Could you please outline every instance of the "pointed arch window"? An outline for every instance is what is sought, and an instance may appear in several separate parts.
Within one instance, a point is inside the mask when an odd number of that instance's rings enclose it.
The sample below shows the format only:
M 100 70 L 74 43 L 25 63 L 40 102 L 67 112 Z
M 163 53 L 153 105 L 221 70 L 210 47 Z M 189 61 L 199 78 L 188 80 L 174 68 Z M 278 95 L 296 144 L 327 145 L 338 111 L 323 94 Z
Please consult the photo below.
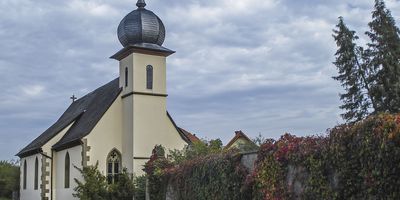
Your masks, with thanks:
M 70 157 L 68 152 L 67 151 L 65 158 L 65 169 L 64 184 L 65 188 L 69 188 L 70 186 Z
M 23 189 L 26 189 L 27 181 L 27 165 L 26 160 L 24 160 L 23 173 Z
M 128 87 L 128 69 L 126 66 L 125 71 L 125 87 Z
M 147 82 L 146 87 L 148 89 L 153 89 L 153 66 L 149 65 L 146 68 L 146 78 Z
M 38 190 L 38 176 L 39 168 L 38 159 L 36 156 L 35 162 L 34 181 L 34 190 Z
M 113 149 L 109 154 L 107 158 L 107 180 L 109 184 L 110 184 L 114 183 L 118 181 L 118 177 L 121 171 L 121 154 L 115 149 Z

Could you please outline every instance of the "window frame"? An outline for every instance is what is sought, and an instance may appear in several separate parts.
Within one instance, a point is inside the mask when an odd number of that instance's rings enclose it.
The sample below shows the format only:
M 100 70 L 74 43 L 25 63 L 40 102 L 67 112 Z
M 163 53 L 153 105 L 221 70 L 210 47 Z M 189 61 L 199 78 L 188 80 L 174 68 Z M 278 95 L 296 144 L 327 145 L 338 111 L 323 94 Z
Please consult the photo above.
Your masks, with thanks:
M 65 160 L 64 167 L 64 188 L 70 188 L 70 164 L 71 166 L 70 161 L 70 157 L 69 152 L 66 152 L 65 158 L 64 162 Z
M 35 165 L 34 174 L 35 172 L 34 177 L 34 190 L 38 190 L 39 180 L 38 178 L 39 174 L 39 168 L 38 157 L 36 157 L 35 160 Z
M 154 70 L 152 65 L 147 65 L 146 68 L 146 89 L 152 90 L 153 89 L 154 75 Z
M 23 189 L 26 190 L 27 188 L 27 161 L 25 158 L 24 162 L 23 171 Z
M 106 161 L 106 172 L 107 182 L 108 184 L 112 184 L 118 181 L 118 176 L 119 176 L 121 172 L 122 156 L 120 152 L 116 149 L 114 147 L 107 156 Z

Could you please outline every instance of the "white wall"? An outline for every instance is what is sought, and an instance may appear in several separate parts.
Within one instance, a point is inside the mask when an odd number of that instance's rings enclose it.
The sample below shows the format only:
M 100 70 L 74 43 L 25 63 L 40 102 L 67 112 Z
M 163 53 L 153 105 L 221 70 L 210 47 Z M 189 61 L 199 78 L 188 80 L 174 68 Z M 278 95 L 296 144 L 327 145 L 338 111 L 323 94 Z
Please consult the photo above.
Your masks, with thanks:
M 186 142 L 182 139 L 180 135 L 169 119 L 166 112 L 165 97 L 149 96 L 139 95 L 135 95 L 133 100 L 134 104 L 133 112 L 134 112 L 134 122 L 134 157 L 149 157 L 155 145 L 159 144 L 163 145 L 167 149 L 183 149 L 186 144 Z
M 122 101 L 122 114 L 121 112 L 122 118 L 122 133 L 121 131 L 122 137 L 122 147 L 121 151 L 122 155 L 122 166 L 126 168 L 130 174 L 133 172 L 133 131 L 133 100 L 132 96 L 129 96 L 123 99 L 119 98 L 115 101 Z M 132 54 L 121 60 L 119 64 L 120 72 L 120 85 L 123 89 L 122 91 L 122 95 L 126 95 L 133 91 L 133 54 Z M 125 87 L 125 68 L 129 68 L 128 79 L 128 85 L 129 86 Z
M 87 140 L 87 145 L 91 147 L 87 155 L 90 157 L 88 165 L 95 165 L 97 161 L 99 164 L 99 171 L 106 175 L 106 163 L 107 155 L 115 148 L 123 154 L 122 149 L 122 103 L 120 95 L 110 107 L 97 124 L 89 135 L 85 137 Z
M 136 92 L 141 92 L 162 94 L 166 94 L 166 57 L 162 56 L 149 55 L 137 53 L 133 53 L 120 61 L 119 72 L 120 70 L 120 87 L 124 87 L 123 95 L 133 91 Z M 146 69 L 149 64 L 153 67 L 153 89 L 147 89 L 146 86 Z M 125 68 L 128 68 L 128 87 L 125 88 Z
M 40 197 L 41 189 L 40 191 L 41 177 L 41 156 L 40 154 L 37 154 L 27 157 L 21 159 L 20 164 L 21 162 L 20 173 L 20 199 L 23 200 L 35 200 L 35 199 L 39 200 L 41 196 Z M 38 160 L 38 189 L 34 191 L 34 177 L 35 161 L 36 157 Z M 24 178 L 23 176 L 24 168 L 24 164 L 25 160 L 27 163 L 27 170 L 26 189 L 23 189 L 23 182 Z
M 78 168 L 82 168 L 81 162 L 82 162 L 81 154 L 82 150 L 82 146 L 76 146 L 69 149 L 64 150 L 54 153 L 53 158 L 55 162 L 56 171 L 54 175 L 58 177 L 57 178 L 55 184 L 54 192 L 55 196 L 54 200 L 66 200 L 77 199 L 72 196 L 74 192 L 73 188 L 74 189 L 77 185 L 74 180 L 75 177 L 79 180 L 82 180 L 81 173 L 73 166 L 77 166 Z M 70 187 L 66 189 L 64 183 L 65 169 L 65 157 L 67 152 L 69 153 L 71 166 L 70 167 Z
M 166 57 L 142 54 L 138 53 L 133 53 L 120 61 L 120 83 L 124 88 L 122 94 L 128 94 L 131 92 L 139 92 L 151 95 L 134 94 L 123 99 L 122 115 L 124 116 L 123 121 L 123 150 L 122 154 L 123 160 L 123 165 L 132 171 L 135 175 L 141 175 L 145 172 L 142 171 L 143 166 L 147 160 L 142 158 L 146 158 L 150 157 L 154 146 L 161 144 L 167 149 L 182 149 L 187 144 L 180 136 L 178 132 L 169 119 L 166 113 L 166 97 L 162 96 L 158 96 L 158 94 L 166 94 Z M 153 89 L 146 89 L 146 69 L 149 64 L 153 67 Z M 125 87 L 125 67 L 129 67 L 129 76 L 128 87 Z M 132 159 L 139 156 L 141 159 L 135 159 L 132 164 L 128 159 Z M 155 97 L 150 94 L 157 94 Z
M 123 117 L 122 122 L 122 165 L 127 168 L 129 173 L 133 173 L 133 120 L 133 100 L 132 96 L 122 99 L 122 105 L 123 103 L 122 110 L 123 114 L 122 115 Z
M 133 72 L 133 90 L 136 92 L 143 92 L 163 94 L 167 94 L 166 87 L 166 57 L 162 56 L 149 55 L 137 53 L 133 53 L 133 63 L 134 67 Z M 146 70 L 148 65 L 151 65 L 153 68 L 153 89 L 146 89 L 147 78 L 146 74 L 147 70 Z

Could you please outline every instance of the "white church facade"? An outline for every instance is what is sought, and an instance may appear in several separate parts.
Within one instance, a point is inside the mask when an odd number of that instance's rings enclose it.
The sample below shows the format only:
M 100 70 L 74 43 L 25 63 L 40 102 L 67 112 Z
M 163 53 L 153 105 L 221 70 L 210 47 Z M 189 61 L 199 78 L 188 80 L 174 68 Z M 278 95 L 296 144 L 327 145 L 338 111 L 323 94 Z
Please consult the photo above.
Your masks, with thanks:
M 194 136 L 177 126 L 167 111 L 166 106 L 167 97 L 166 84 L 166 58 L 175 52 L 162 46 L 165 38 L 165 28 L 161 20 L 152 12 L 146 9 L 144 0 L 139 0 L 136 4 L 138 8 L 127 15 L 120 23 L 118 30 L 118 37 L 124 48 L 111 57 L 119 62 L 119 77 L 77 100 L 73 102 L 56 122 L 38 137 L 19 152 L 21 166 L 20 185 L 20 200 L 68 200 L 73 199 L 73 189 L 76 185 L 74 178 L 82 179 L 80 173 L 74 166 L 80 168 L 98 163 L 99 170 L 112 182 L 114 175 L 118 174 L 124 168 L 136 175 L 141 175 L 143 166 L 148 160 L 155 145 L 161 145 L 168 149 L 181 149 L 190 144 Z

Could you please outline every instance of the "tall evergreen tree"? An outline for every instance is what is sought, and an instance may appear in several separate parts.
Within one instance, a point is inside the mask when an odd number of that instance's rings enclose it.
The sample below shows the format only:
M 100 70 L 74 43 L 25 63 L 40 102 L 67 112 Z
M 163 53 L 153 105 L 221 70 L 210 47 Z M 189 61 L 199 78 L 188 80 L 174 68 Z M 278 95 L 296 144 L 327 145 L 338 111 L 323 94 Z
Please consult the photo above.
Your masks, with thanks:
M 348 122 L 354 122 L 362 119 L 369 114 L 369 107 L 371 103 L 374 104 L 369 95 L 370 94 L 364 62 L 362 60 L 363 49 L 357 46 L 355 42 L 358 38 L 355 32 L 349 29 L 344 22 L 343 18 L 339 16 L 339 23 L 336 25 L 337 29 L 332 31 L 334 32 L 333 36 L 338 47 L 336 54 L 335 52 L 336 59 L 334 63 L 338 70 L 339 74 L 338 76 L 332 77 L 336 80 L 340 81 L 346 92 L 340 95 L 340 99 L 344 102 L 340 108 L 345 110 L 345 113 L 341 117 Z
M 390 11 L 387 9 L 383 0 L 375 0 L 374 10 L 372 13 L 372 21 L 368 24 L 371 30 L 366 33 L 372 41 L 368 45 L 367 56 L 370 60 L 369 65 L 370 74 L 369 75 L 372 93 L 376 100 L 376 107 L 375 111 L 380 112 L 386 112 L 395 113 L 400 111 L 400 39 L 399 35 L 400 31 L 398 27 L 396 27 L 395 21 L 391 15 Z

